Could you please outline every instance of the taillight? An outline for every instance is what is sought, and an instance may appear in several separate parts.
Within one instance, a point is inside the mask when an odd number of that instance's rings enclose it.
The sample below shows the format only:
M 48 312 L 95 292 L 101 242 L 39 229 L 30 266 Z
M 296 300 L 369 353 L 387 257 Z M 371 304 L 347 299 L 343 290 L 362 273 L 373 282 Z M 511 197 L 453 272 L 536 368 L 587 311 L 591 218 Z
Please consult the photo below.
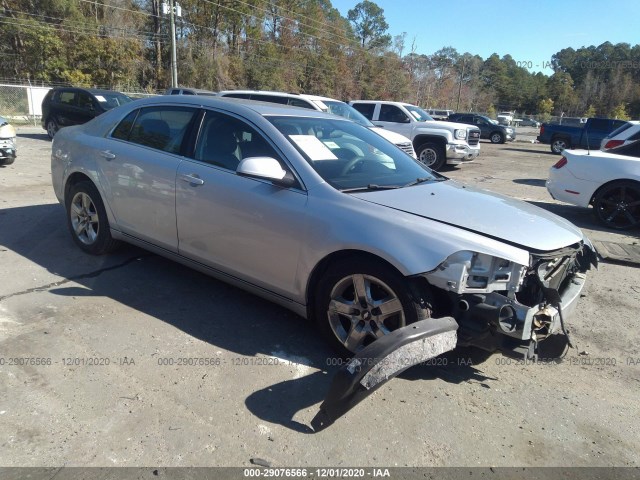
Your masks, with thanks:
M 562 157 L 554 166 L 553 164 L 553 168 L 558 169 L 559 169 L 565 166 L 568 162 L 568 160 L 564 157 Z
M 604 148 L 605 150 L 608 149 L 612 149 L 624 144 L 624 141 L 622 140 L 610 140 L 605 144 Z
M 539 135 L 542 136 L 544 132 L 544 126 L 543 124 L 540 128 L 540 132 Z

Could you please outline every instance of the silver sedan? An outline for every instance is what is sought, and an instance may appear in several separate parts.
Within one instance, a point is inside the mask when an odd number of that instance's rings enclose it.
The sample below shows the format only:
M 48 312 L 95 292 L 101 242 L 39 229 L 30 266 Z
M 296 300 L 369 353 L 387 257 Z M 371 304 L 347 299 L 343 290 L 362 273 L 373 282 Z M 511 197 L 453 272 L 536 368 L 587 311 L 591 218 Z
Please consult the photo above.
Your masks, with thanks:
M 59 130 L 52 147 L 52 177 L 55 193 L 66 210 L 68 227 L 77 246 L 89 254 L 105 254 L 125 240 L 265 297 L 317 323 L 321 331 L 339 352 L 349 356 L 391 331 L 429 317 L 453 316 L 458 324 L 458 343 L 491 349 L 510 349 L 534 356 L 545 338 L 566 335 L 564 321 L 571 315 L 584 283 L 584 273 L 596 259 L 590 241 L 572 224 L 539 208 L 499 195 L 460 185 L 426 168 L 375 133 L 348 120 L 314 111 L 231 99 L 167 96 L 137 101 L 105 113 L 89 123 Z

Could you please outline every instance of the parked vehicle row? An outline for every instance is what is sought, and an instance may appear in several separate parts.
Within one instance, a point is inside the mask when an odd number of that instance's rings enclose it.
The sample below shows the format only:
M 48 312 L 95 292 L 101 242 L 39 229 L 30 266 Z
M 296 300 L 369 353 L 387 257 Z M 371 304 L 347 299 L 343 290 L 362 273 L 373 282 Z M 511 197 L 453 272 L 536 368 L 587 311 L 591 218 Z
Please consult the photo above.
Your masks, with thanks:
M 551 336 L 562 335 L 586 283 L 584 274 L 596 260 L 593 246 L 580 230 L 567 221 L 533 205 L 456 183 L 424 166 L 364 126 L 320 111 L 224 98 L 175 95 L 140 100 L 112 110 L 83 125 L 64 128 L 54 136 L 52 152 L 52 180 L 55 194 L 65 209 L 69 233 L 80 250 L 96 255 L 112 251 L 120 240 L 135 244 L 258 294 L 315 321 L 328 340 L 343 355 L 353 354 L 386 334 L 421 319 L 452 316 L 458 325 L 456 343 L 535 355 Z M 352 151 L 351 158 L 340 154 L 342 150 Z
M 305 94 L 296 94 L 280 92 L 265 91 L 231 90 L 233 91 L 219 91 L 218 96 L 224 97 L 245 99 L 292 106 L 325 112 L 340 116 L 351 120 L 373 130 L 384 138 L 393 143 L 408 154 L 416 158 L 416 153 L 410 140 L 405 136 L 398 134 L 391 130 L 385 130 L 376 126 L 368 119 L 347 103 L 327 97 L 317 96 Z M 349 153 L 343 152 L 344 156 Z

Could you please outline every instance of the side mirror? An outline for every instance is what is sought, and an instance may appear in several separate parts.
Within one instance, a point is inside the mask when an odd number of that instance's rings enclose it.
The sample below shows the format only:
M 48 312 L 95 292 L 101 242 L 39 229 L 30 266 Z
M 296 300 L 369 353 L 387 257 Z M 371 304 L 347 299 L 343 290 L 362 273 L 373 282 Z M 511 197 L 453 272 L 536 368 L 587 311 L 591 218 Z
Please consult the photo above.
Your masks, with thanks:
M 239 164 L 236 171 L 238 175 L 267 180 L 272 182 L 277 185 L 286 187 L 290 187 L 296 184 L 295 178 L 282 168 L 279 162 L 275 159 L 271 157 L 249 157 L 242 160 Z

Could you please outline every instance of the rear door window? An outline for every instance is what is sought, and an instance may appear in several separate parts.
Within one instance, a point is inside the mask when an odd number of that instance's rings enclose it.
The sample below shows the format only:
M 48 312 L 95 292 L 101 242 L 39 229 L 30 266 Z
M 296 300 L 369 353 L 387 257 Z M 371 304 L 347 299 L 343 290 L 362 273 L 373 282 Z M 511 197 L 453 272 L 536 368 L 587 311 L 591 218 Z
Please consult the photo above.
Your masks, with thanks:
M 60 92 L 59 99 L 59 103 L 72 106 L 76 104 L 76 92 L 68 91 L 62 91 L 64 92 Z
M 275 95 L 256 94 L 252 94 L 251 97 L 252 100 L 267 102 L 272 103 L 282 104 L 287 105 L 287 98 Z
M 289 98 L 288 101 L 288 105 L 293 106 L 310 109 L 316 110 L 310 103 L 304 100 L 295 98 Z
M 183 140 L 197 109 L 186 107 L 151 107 L 140 109 L 136 117 L 136 112 L 132 112 L 123 119 L 113 132 L 112 137 L 175 154 L 180 153 Z

